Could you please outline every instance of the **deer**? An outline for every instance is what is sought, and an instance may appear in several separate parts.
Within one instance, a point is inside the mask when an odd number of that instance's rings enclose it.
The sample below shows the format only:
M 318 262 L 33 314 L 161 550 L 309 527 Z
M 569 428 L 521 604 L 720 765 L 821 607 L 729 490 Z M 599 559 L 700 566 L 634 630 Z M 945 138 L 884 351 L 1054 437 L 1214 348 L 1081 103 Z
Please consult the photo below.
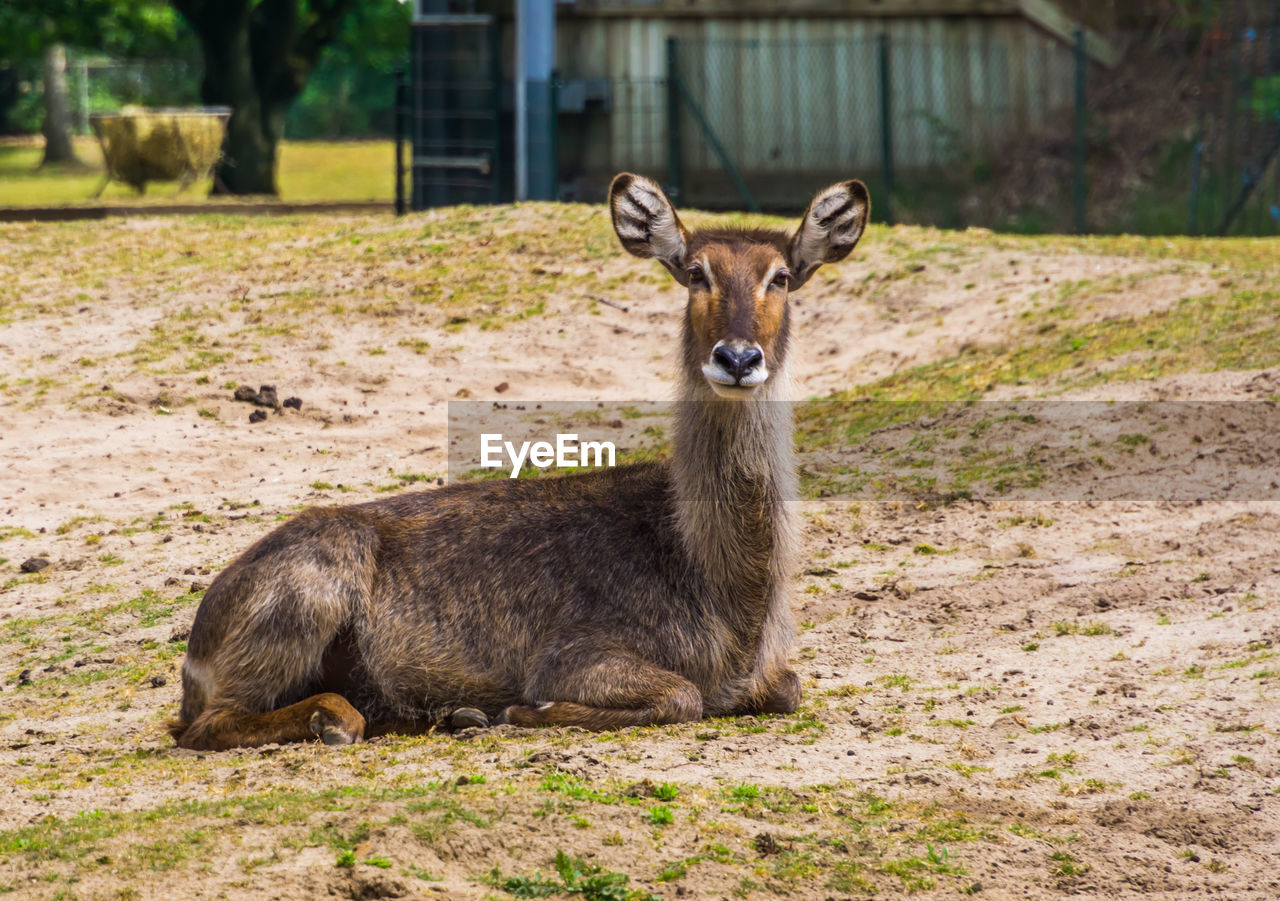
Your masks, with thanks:
M 622 172 L 607 192 L 613 228 L 627 253 L 659 262 L 687 293 L 678 352 L 679 379 L 668 458 L 540 479 L 464 482 L 361 504 L 307 509 L 259 540 L 215 577 L 197 608 L 183 665 L 181 711 L 168 730 L 181 748 L 211 750 L 313 740 L 340 746 L 382 734 L 475 726 L 573 726 L 596 730 L 689 722 L 709 716 L 792 713 L 801 702 L 801 680 L 788 663 L 794 628 L 788 595 L 798 551 L 797 477 L 790 406 L 791 296 L 823 265 L 845 259 L 862 235 L 871 209 L 866 185 L 856 179 L 835 184 L 814 195 L 796 229 L 686 229 L 663 189 L 646 177 Z

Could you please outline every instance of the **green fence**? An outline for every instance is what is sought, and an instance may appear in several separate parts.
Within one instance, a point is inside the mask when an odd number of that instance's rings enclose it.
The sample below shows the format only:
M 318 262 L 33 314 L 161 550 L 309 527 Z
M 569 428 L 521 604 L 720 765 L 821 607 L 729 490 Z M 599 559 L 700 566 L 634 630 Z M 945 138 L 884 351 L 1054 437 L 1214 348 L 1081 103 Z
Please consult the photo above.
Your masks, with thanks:
M 560 115 L 560 181 L 566 196 L 597 201 L 611 171 L 637 169 L 661 178 L 680 203 L 693 206 L 794 212 L 815 189 L 851 174 L 870 183 L 877 219 L 953 227 L 979 226 L 1022 231 L 1232 234 L 1280 235 L 1280 41 L 1275 24 L 1241 19 L 1200 29 L 1112 36 L 1123 63 L 1111 70 L 1090 59 L 1082 41 L 948 39 L 762 41 L 668 41 L 666 79 L 612 80 L 595 115 Z
M 1262 26 L 1227 12 L 1207 34 L 1197 59 L 1199 94 L 1196 135 L 1192 152 L 1187 231 L 1194 234 L 1280 234 L 1280 3 L 1276 3 L 1269 21 Z
M 871 183 L 877 217 L 955 226 L 969 224 L 964 198 L 969 181 L 995 169 L 1011 147 L 1029 135 L 1060 123 L 1075 127 L 1077 75 L 1088 65 L 1071 45 L 1043 40 L 989 41 L 977 47 L 967 34 L 944 40 L 895 39 L 885 33 L 858 40 L 668 42 L 669 183 L 690 202 L 708 206 L 718 196 L 746 208 L 790 210 L 824 185 L 854 173 Z
M 404 61 L 382 68 L 359 68 L 324 58 L 310 76 L 306 89 L 292 107 L 286 120 L 285 135 L 292 139 L 334 139 L 390 137 L 394 129 L 395 101 L 395 70 L 407 65 L 407 52 Z M 90 134 L 89 115 L 114 112 L 127 105 L 154 107 L 184 107 L 201 105 L 202 66 L 199 61 L 142 59 L 106 60 L 99 58 L 72 57 L 68 63 L 67 77 L 70 106 L 77 133 Z M 39 66 L 33 63 L 21 68 L 25 93 L 13 125 L 33 132 L 38 131 L 44 115 L 40 101 Z
M 1025 231 L 1130 231 L 1147 233 L 1280 235 L 1280 2 L 1219 4 L 1217 18 L 1192 30 L 1111 36 L 1125 61 L 1119 70 L 1104 69 L 1072 43 L 1040 34 L 961 31 L 905 38 L 869 32 L 857 39 L 667 41 L 664 77 L 562 80 L 546 87 L 547 102 L 555 104 L 557 129 L 545 139 L 553 147 L 557 171 L 543 175 L 549 197 L 598 202 L 611 174 L 627 168 L 661 178 L 681 205 L 794 212 L 818 187 L 854 175 L 870 183 L 877 219 L 952 227 L 978 226 Z M 343 138 L 391 135 L 395 123 L 394 70 L 352 68 L 332 60 L 321 64 L 287 119 L 289 138 Z M 199 62 L 70 60 L 68 78 L 75 120 L 86 132 L 88 115 L 126 105 L 182 106 L 200 103 Z M 511 86 L 496 81 L 493 90 L 497 199 L 510 197 Z M 1145 88 L 1150 104 L 1130 96 L 1147 60 L 1155 71 Z M 38 102 L 19 109 L 38 129 Z M 32 72 L 22 75 L 29 95 L 39 96 Z

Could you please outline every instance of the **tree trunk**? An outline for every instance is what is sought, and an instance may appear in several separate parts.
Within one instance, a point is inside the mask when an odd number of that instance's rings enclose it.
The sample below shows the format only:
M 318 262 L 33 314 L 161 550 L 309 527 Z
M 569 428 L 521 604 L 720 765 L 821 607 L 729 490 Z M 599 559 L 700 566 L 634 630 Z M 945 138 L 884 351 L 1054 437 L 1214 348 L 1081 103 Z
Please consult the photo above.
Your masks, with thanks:
M 43 58 L 43 72 L 45 119 L 42 131 L 45 138 L 45 152 L 42 164 L 81 164 L 75 153 L 72 139 L 70 107 L 66 75 L 66 50 L 63 44 L 52 44 L 45 50 Z
M 203 101 L 209 105 L 232 107 L 223 148 L 223 157 L 215 171 L 214 193 L 277 195 L 276 172 L 276 149 L 283 136 L 285 114 L 306 85 L 324 47 L 337 38 L 339 27 L 356 0 L 310 0 L 303 14 L 298 0 L 264 0 L 255 4 L 247 0 L 170 0 L 200 37 L 204 58 Z
M 0 137 L 15 133 L 15 127 L 11 119 L 12 112 L 18 101 L 19 93 L 19 80 L 17 71 L 6 64 L 0 63 Z
M 223 155 L 216 169 L 213 193 L 277 195 L 275 156 L 277 139 L 265 131 L 262 103 L 254 76 L 250 46 L 249 14 L 246 9 L 243 15 L 233 18 L 227 17 L 201 35 L 204 58 L 204 76 L 202 84 L 202 100 L 208 105 L 230 107 L 232 111 L 223 146 Z

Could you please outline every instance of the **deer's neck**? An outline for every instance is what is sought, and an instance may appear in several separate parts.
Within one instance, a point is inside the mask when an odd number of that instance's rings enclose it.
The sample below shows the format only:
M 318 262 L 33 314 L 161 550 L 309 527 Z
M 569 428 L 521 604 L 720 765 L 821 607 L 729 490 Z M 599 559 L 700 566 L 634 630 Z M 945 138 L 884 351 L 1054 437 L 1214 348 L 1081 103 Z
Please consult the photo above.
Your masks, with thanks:
M 790 580 L 796 537 L 794 514 L 796 491 L 792 420 L 787 372 L 782 365 L 751 399 L 738 401 L 718 398 L 698 371 L 686 374 L 678 405 L 673 440 L 672 468 L 678 523 L 685 548 L 718 594 L 738 604 L 766 606 L 775 602 Z

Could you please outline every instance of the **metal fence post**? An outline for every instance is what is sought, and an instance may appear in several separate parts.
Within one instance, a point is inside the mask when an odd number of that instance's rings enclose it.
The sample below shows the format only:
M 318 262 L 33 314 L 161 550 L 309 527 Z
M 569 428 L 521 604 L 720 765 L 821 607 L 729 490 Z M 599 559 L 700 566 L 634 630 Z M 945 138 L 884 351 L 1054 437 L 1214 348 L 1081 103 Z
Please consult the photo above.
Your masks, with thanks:
M 684 83 L 677 78 L 677 87 L 684 103 L 705 137 L 708 145 L 735 187 L 747 211 L 755 213 L 760 211 L 760 207 L 749 187 L 721 141 L 701 107 L 693 97 Z
M 1083 29 L 1077 27 L 1075 34 L 1075 143 L 1073 188 L 1074 224 L 1076 234 L 1084 234 L 1087 230 L 1087 193 L 1085 168 L 1086 162 L 1086 86 L 1087 64 L 1085 33 Z
M 84 135 L 90 133 L 89 118 L 90 113 L 89 106 L 89 66 L 87 61 L 82 59 L 79 63 L 80 81 L 78 93 L 79 97 L 79 107 L 77 119 L 77 133 Z
M 487 28 L 487 48 L 491 82 L 490 109 L 492 136 L 492 155 L 491 202 L 497 204 L 503 202 L 504 161 L 502 157 L 503 137 L 503 88 L 501 28 L 495 17 Z
M 395 162 L 395 214 L 402 217 L 406 211 L 404 177 L 404 163 L 403 146 L 405 138 L 404 122 L 407 102 L 407 77 L 403 69 L 397 69 L 395 73 L 395 108 L 394 112 Z
M 892 200 L 894 186 L 892 131 L 890 49 L 888 32 L 882 32 L 878 39 L 878 54 L 880 85 L 880 113 L 882 178 L 884 186 L 883 196 L 876 205 L 883 211 L 884 221 L 888 224 L 894 224 Z
M 669 35 L 666 39 L 666 68 L 667 82 L 666 86 L 667 114 L 667 192 L 672 201 L 678 205 L 682 202 L 682 171 L 679 99 L 677 61 L 677 45 L 675 37 Z
M 1201 167 L 1203 155 L 1203 139 L 1198 137 L 1193 147 L 1190 183 L 1190 196 L 1187 234 L 1196 235 L 1200 233 L 1199 224 L 1199 205 L 1201 182 Z
M 553 70 L 549 87 L 549 147 L 548 151 L 549 169 L 547 180 L 548 184 L 548 195 L 546 199 L 556 201 L 560 201 L 559 162 L 559 98 L 560 78 L 558 70 Z

